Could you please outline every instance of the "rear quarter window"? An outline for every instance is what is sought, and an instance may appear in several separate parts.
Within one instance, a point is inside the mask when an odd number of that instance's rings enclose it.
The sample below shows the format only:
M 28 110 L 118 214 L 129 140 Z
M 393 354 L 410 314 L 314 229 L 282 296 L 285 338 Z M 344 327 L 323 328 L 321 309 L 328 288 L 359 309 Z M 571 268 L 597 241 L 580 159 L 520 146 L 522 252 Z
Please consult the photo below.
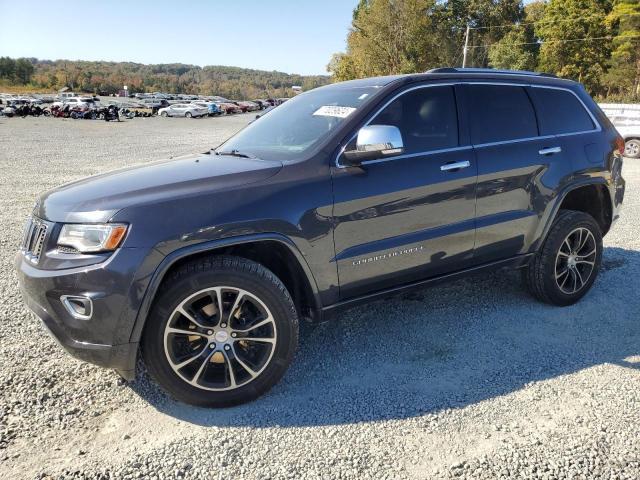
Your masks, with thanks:
M 545 135 L 566 134 L 593 130 L 595 126 L 590 116 L 583 105 L 575 95 L 568 91 L 556 89 L 536 87 L 531 87 L 530 93 L 538 115 L 541 135 Z
M 514 140 L 536 137 L 538 133 L 536 117 L 533 107 L 524 87 L 504 85 L 467 85 L 467 101 L 469 114 L 471 138 L 473 145 Z

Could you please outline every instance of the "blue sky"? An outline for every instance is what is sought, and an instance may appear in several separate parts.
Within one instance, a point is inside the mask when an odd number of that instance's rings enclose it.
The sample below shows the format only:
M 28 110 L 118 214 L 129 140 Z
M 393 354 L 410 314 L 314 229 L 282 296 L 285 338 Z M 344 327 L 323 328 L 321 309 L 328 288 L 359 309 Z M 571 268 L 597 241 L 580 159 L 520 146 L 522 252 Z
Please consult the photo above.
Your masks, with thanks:
M 106 0 L 21 0 L 0 0 L 0 56 L 27 57 L 50 59 L 129 61 L 144 63 L 183 63 L 201 65 L 226 65 L 303 74 L 326 74 L 326 66 L 332 54 L 344 50 L 346 38 L 356 0 Z
M 358 0 L 140 0 L 82 1 L 70 0 L 0 0 L 0 56 L 52 59 L 130 61 L 145 63 L 169 63 L 176 62 L 200 65 L 226 65 L 303 74 L 326 74 L 326 66 L 333 52 L 343 51 L 353 9 Z

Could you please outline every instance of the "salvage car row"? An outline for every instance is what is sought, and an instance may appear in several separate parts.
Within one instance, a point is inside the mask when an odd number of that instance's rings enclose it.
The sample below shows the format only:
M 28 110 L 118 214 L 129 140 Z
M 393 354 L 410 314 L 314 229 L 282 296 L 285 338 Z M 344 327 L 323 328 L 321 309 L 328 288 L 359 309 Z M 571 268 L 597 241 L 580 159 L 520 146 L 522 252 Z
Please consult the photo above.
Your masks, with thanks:
M 120 116 L 129 118 L 138 117 L 148 117 L 158 115 L 165 117 L 179 117 L 192 118 L 251 112 L 266 109 L 280 104 L 287 100 L 286 98 L 272 99 L 258 99 L 251 101 L 236 101 L 217 96 L 213 97 L 197 96 L 183 101 L 154 96 L 138 97 L 131 97 L 115 101 L 109 98 L 104 104 L 98 96 L 83 96 L 65 92 L 56 97 L 38 96 L 26 97 L 0 94 L 0 114 L 8 117 L 17 116 L 49 116 L 91 119 L 105 118 L 104 111 L 109 108 Z

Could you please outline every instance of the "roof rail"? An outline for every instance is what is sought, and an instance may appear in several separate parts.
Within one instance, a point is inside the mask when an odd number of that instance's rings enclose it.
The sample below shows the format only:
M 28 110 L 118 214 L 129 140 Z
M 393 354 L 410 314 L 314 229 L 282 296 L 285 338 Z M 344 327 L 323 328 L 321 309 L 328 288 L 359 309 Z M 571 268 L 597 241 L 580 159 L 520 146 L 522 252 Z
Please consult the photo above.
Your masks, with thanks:
M 487 68 L 468 68 L 446 67 L 442 67 L 440 68 L 435 68 L 428 71 L 427 73 L 480 73 L 499 74 L 520 75 L 535 76 L 557 78 L 556 75 L 545 73 L 534 72 L 528 71 L 506 70 Z

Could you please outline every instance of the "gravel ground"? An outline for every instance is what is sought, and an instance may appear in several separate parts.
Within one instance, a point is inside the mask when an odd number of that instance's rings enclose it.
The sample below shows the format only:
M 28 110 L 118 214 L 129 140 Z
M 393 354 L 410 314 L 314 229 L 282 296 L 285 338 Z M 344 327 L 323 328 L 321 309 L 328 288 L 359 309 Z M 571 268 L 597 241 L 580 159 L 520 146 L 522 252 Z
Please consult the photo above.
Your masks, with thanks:
M 640 162 L 627 161 L 625 171 L 628 187 L 622 219 L 606 238 L 603 270 L 591 293 L 577 305 L 559 310 L 536 302 L 524 292 L 515 271 L 476 277 L 348 311 L 332 323 L 303 330 L 298 355 L 285 379 L 266 396 L 249 405 L 212 412 L 175 403 L 143 377 L 130 385 L 120 380 L 116 373 L 78 362 L 63 352 L 22 304 L 13 271 L 13 257 L 24 221 L 38 192 L 79 177 L 138 162 L 207 149 L 246 123 L 252 115 L 198 120 L 172 119 L 137 119 L 120 124 L 56 119 L 0 119 L 0 300 L 0 478 L 332 478 L 542 478 L 638 479 L 640 475 L 640 302 L 638 292 L 640 273 Z

